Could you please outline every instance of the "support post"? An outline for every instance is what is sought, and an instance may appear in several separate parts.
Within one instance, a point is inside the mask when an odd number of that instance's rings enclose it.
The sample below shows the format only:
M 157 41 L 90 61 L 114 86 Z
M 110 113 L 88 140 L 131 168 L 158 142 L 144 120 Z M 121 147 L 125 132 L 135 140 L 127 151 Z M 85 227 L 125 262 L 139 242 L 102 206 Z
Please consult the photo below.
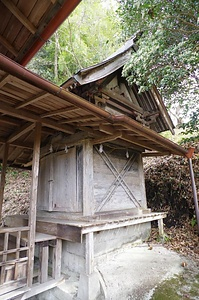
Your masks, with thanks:
M 49 247 L 48 243 L 47 243 L 43 245 L 42 244 L 41 242 L 40 247 L 40 273 L 41 271 L 40 282 L 42 283 L 47 282 L 48 278 L 48 267 L 49 251 Z
M 164 228 L 163 219 L 162 218 L 158 220 L 158 226 L 159 232 L 159 236 L 162 237 L 164 236 Z
M 4 194 L 5 183 L 6 171 L 8 157 L 9 145 L 10 144 L 6 143 L 5 142 L 4 149 L 3 163 L 2 166 L 1 174 L 0 191 L 0 220 L 1 222 L 2 214 L 2 210 Z
M 94 199 L 93 198 L 93 146 L 90 140 L 85 140 L 83 143 L 83 215 L 85 216 L 89 216 L 93 214 L 93 203 Z
M 91 275 L 93 273 L 94 269 L 94 239 L 93 232 L 90 232 L 86 234 L 86 251 L 85 255 L 86 267 L 86 275 Z
M 198 233 L 199 231 L 199 209 L 197 196 L 197 192 L 196 188 L 194 175 L 192 163 L 192 159 L 189 157 L 188 156 L 189 167 L 191 180 L 193 195 L 195 209 L 197 222 L 198 228 Z
M 27 283 L 30 288 L 32 285 L 33 272 L 34 262 L 35 237 L 36 225 L 36 211 L 37 201 L 38 183 L 39 167 L 40 153 L 41 131 L 41 123 L 36 123 L 35 130 L 34 146 L 33 153 L 32 177 L 31 192 L 30 206 L 29 215 L 29 237 L 28 241 L 29 251 L 28 270 L 28 274 Z
M 53 271 L 52 269 L 53 273 L 52 276 L 55 280 L 56 279 L 60 278 L 61 274 L 61 261 L 62 245 L 62 241 L 61 239 L 57 239 L 56 242 L 56 244 L 54 248 L 53 249 Z

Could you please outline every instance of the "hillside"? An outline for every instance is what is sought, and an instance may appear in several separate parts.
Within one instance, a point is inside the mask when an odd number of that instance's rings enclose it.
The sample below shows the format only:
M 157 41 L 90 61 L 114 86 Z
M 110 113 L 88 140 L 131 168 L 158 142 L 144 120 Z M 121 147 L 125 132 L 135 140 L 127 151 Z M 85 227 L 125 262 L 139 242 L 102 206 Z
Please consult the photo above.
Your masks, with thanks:
M 19 169 L 9 168 L 7 169 L 6 178 L 6 182 L 4 196 L 3 210 L 2 213 L 3 218 L 4 218 L 8 215 L 19 214 L 25 214 L 28 212 L 29 206 L 30 193 L 31 177 L 31 172 L 29 171 L 21 170 Z
M 187 254 L 198 259 L 199 261 L 199 237 L 197 227 L 193 197 L 188 162 L 186 158 L 174 156 L 164 156 L 166 157 L 149 158 L 145 159 L 145 172 L 146 190 L 148 206 L 154 211 L 164 211 L 168 212 L 168 217 L 164 220 L 166 237 L 165 236 L 166 246 L 169 248 L 177 251 L 183 254 Z M 193 165 L 197 191 L 199 191 L 199 143 L 195 147 L 195 153 L 193 159 Z M 152 240 L 157 239 L 157 229 L 153 229 Z

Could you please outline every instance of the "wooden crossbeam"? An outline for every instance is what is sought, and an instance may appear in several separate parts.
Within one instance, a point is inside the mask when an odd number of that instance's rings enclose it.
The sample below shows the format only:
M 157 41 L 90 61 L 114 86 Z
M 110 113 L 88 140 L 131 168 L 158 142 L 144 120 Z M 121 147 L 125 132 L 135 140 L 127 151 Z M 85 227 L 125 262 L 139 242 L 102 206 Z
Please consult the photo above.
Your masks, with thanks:
M 13 146 L 19 148 L 33 149 L 33 145 L 29 143 L 27 143 L 23 141 L 24 142 L 18 142 L 14 141 L 10 143 L 9 142 L 10 146 Z M 4 138 L 0 138 L 0 144 L 4 144 L 6 143 L 6 139 Z
M 6 116 L 2 116 L 4 115 L 0 116 L 0 123 L 6 124 L 13 125 L 17 127 L 21 126 L 20 125 L 19 121 L 10 117 Z
M 0 88 L 2 88 L 8 81 L 9 83 L 10 76 L 11 75 L 6 73 L 3 77 L 0 82 Z
M 81 116 L 68 119 L 63 119 L 59 121 L 59 124 L 71 123 L 76 122 L 80 122 L 89 120 L 96 119 L 96 116 L 91 115 L 87 115 L 85 116 Z
M 143 113 L 143 109 L 137 105 L 133 103 L 132 104 L 129 100 L 128 102 L 125 97 L 117 93 L 112 91 L 105 88 L 101 89 L 102 92 L 103 93 L 109 97 L 113 99 L 114 99 L 120 103 L 122 103 L 132 109 L 141 113 Z
M 26 133 L 30 131 L 35 127 L 35 123 L 29 123 L 27 124 L 26 124 L 21 127 L 14 132 L 12 132 L 14 133 L 10 135 L 7 140 L 7 143 L 11 143 L 13 142 Z
M 22 108 L 28 105 L 33 104 L 33 103 L 38 101 L 42 99 L 47 97 L 49 94 L 50 93 L 42 92 L 30 98 L 25 101 L 24 101 L 21 103 L 16 105 L 15 108 L 20 109 L 18 108 Z
M 10 52 L 16 57 L 17 57 L 18 53 L 14 47 L 2 36 L 0 34 L 0 43 Z
M 2 0 L 1 0 L 2 2 L 8 9 L 22 24 L 33 34 L 35 34 L 35 33 L 37 29 L 36 28 L 24 15 L 17 7 L 12 1 Z
M 0 108 L 0 112 L 25 120 L 32 122 L 40 122 L 46 126 L 66 133 L 74 133 L 75 129 L 68 125 L 66 125 L 58 124 L 58 123 L 52 120 L 46 118 L 42 118 L 39 116 L 31 112 L 21 109 L 17 109 L 10 106 L 4 103 L 1 103 Z
M 48 117 L 61 114 L 63 113 L 70 112 L 76 110 L 80 109 L 79 108 L 75 106 L 68 106 L 68 107 L 60 109 L 45 113 L 41 115 L 41 118 Z
M 92 144 L 93 142 L 93 146 L 94 145 L 103 143 L 113 141 L 117 139 L 122 137 L 122 133 L 120 132 L 116 132 L 115 134 L 111 135 L 107 135 L 101 138 L 100 138 L 93 140 Z

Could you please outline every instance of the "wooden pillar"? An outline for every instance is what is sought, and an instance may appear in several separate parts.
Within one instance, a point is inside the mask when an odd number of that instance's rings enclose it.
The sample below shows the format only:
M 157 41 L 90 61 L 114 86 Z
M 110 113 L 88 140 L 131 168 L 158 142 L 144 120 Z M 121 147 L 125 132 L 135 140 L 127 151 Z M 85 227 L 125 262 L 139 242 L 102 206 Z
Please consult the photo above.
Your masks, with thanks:
M 49 247 L 48 242 L 46 243 L 43 244 L 45 245 L 40 244 L 40 258 L 39 256 L 40 262 L 40 269 L 41 273 L 40 276 L 41 274 L 40 281 L 42 283 L 47 282 L 48 278 L 48 268 L 49 252 Z
M 93 273 L 94 269 L 94 236 L 93 232 L 90 232 L 86 234 L 86 251 L 85 255 L 86 267 L 86 275 L 91 275 Z
M 143 208 L 147 208 L 146 191 L 145 185 L 144 172 L 143 163 L 143 159 L 141 154 L 138 154 L 138 169 L 140 182 L 141 198 L 142 199 L 140 203 L 142 209 Z
M 83 214 L 84 216 L 88 216 L 93 215 L 94 210 L 94 206 L 93 183 L 93 145 L 90 140 L 85 140 L 83 143 Z
M 31 195 L 30 203 L 29 218 L 29 237 L 28 241 L 29 245 L 29 251 L 28 272 L 28 280 L 27 282 L 30 287 L 32 286 L 33 271 L 34 263 L 34 256 L 35 242 L 36 220 L 36 211 L 37 201 L 38 183 L 39 167 L 40 153 L 41 131 L 41 123 L 36 123 L 35 132 L 34 144 L 33 155 L 32 176 Z
M 2 214 L 2 210 L 4 194 L 5 182 L 6 170 L 8 157 L 9 145 L 10 144 L 5 143 L 4 148 L 3 164 L 2 165 L 1 175 L 0 190 L 0 220 L 1 222 Z
M 53 268 L 52 272 L 53 270 L 52 276 L 55 280 L 56 279 L 60 278 L 61 274 L 61 261 L 62 245 L 62 241 L 61 239 L 57 239 L 56 241 L 56 245 L 53 249 Z
M 162 237 L 164 236 L 164 226 L 163 219 L 162 218 L 158 220 L 158 226 L 159 232 L 159 236 Z

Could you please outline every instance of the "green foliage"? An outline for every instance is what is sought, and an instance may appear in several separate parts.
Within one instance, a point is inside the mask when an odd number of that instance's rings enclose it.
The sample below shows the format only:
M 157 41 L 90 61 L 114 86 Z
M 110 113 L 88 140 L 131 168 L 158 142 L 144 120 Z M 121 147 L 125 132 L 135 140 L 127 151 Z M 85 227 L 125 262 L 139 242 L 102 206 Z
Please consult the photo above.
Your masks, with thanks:
M 199 0 L 177 0 L 173 1 L 167 0 L 117 0 L 120 4 L 119 13 L 122 19 L 124 36 L 127 37 L 137 33 L 137 42 L 138 48 L 137 52 L 133 53 L 130 62 L 124 67 L 124 74 L 130 83 L 136 83 L 140 88 L 140 92 L 149 88 L 155 84 L 159 89 L 164 97 L 168 106 L 173 110 L 177 105 L 183 110 L 182 117 L 193 117 L 192 113 L 190 114 L 198 103 L 199 99 L 198 80 L 199 71 L 198 70 L 199 62 L 198 47 L 199 33 L 198 12 Z M 193 123 L 187 123 L 187 127 L 194 125 Z
M 165 243 L 169 243 L 171 241 L 171 237 L 164 233 L 163 236 L 158 235 L 157 240 L 157 242 Z
M 190 222 L 192 227 L 193 227 L 198 224 L 197 223 L 196 217 L 193 217 Z
M 49 40 L 31 62 L 28 67 L 33 71 L 45 78 L 58 84 L 60 84 L 70 77 L 80 69 L 84 68 L 97 63 L 104 59 L 115 51 L 120 46 L 121 40 L 121 29 L 119 26 L 119 18 L 116 13 L 117 3 L 113 1 L 98 0 L 94 1 L 90 0 L 83 0 L 78 6 L 68 19 L 64 22 L 53 36 Z
M 196 108 L 196 110 L 192 112 L 191 116 L 189 121 L 181 124 L 181 128 L 184 130 L 183 133 L 186 137 L 182 138 L 182 141 L 183 143 L 195 141 L 199 141 L 199 108 Z

